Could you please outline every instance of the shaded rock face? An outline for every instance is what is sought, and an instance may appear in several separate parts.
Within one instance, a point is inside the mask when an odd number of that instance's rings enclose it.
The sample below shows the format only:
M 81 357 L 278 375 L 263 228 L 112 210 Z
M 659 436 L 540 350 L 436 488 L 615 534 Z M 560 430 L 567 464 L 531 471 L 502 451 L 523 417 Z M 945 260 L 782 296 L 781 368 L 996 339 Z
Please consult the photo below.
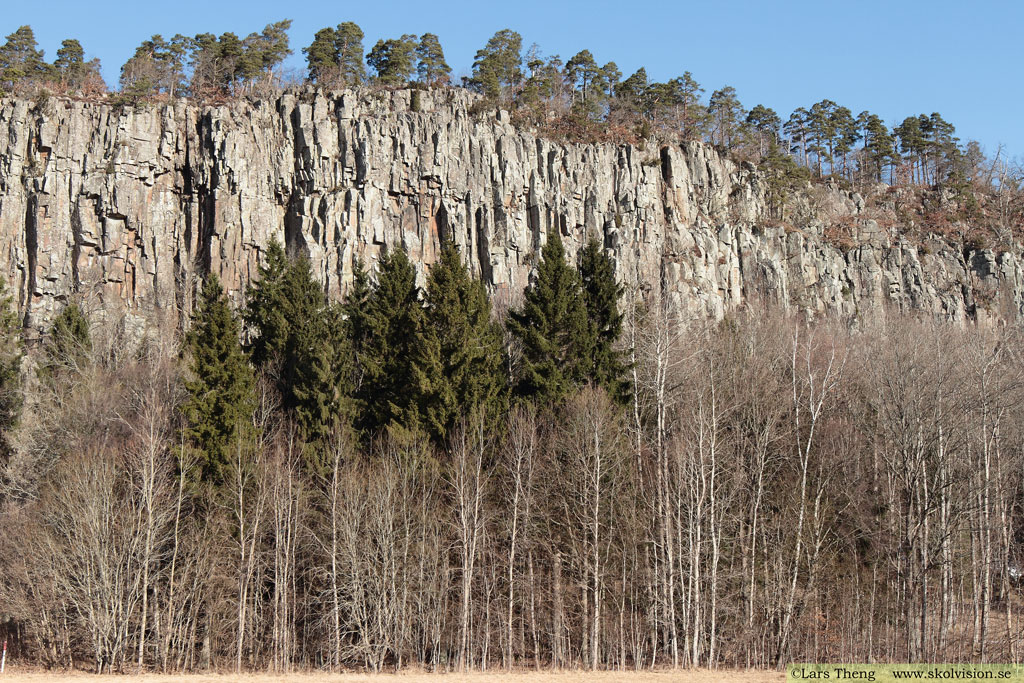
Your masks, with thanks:
M 798 229 L 767 226 L 766 185 L 754 168 L 737 166 L 699 142 L 665 147 L 558 144 L 512 127 L 506 112 L 471 114 L 475 97 L 460 90 L 286 94 L 277 99 L 204 108 L 188 102 L 132 108 L 51 99 L 42 105 L 20 100 L 0 101 L 0 271 L 10 283 L 29 329 L 43 329 L 69 298 L 78 297 L 94 317 L 122 316 L 136 329 L 168 315 L 184 321 L 202 275 L 217 271 L 230 294 L 240 301 L 271 238 L 309 257 L 330 295 L 342 296 L 357 256 L 371 266 L 384 248 L 405 247 L 422 278 L 445 236 L 456 241 L 473 271 L 484 279 L 499 302 L 514 302 L 527 285 L 546 235 L 559 230 L 571 255 L 593 236 L 611 253 L 625 288 L 666 297 L 681 315 L 720 318 L 750 300 L 765 300 L 816 312 L 865 317 L 911 311 L 959 322 L 1017 321 L 1024 298 L 1024 275 L 1019 254 L 965 253 L 941 243 L 927 253 L 861 215 L 864 203 L 858 195 L 819 188 L 796 197 L 793 204 L 808 217 Z M 855 224 L 857 246 L 843 252 L 823 238 L 825 224 L 841 216 Z

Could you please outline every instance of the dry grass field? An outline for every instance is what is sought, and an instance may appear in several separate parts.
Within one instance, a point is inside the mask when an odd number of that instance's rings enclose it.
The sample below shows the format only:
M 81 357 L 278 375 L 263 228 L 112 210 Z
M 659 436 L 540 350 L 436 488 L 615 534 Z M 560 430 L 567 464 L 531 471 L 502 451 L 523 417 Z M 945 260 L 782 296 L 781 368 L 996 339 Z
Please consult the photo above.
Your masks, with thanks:
M 779 683 L 785 680 L 785 673 L 773 671 L 698 670 L 652 672 L 502 672 L 459 674 L 408 673 L 375 675 L 362 673 L 330 674 L 319 673 L 293 674 L 284 676 L 271 674 L 125 675 L 98 676 L 83 672 L 63 674 L 57 673 L 8 671 L 3 677 L 3 683 L 40 683 L 44 681 L 109 681 L 113 683 L 267 683 L 279 681 L 291 683 L 452 683 L 465 681 L 469 683 L 737 683 Z

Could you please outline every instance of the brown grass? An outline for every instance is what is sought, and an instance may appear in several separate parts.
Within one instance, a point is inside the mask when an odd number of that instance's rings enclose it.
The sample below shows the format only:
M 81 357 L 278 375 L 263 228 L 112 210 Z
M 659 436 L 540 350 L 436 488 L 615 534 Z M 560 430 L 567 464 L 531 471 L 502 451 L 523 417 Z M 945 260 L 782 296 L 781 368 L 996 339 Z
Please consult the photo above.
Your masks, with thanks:
M 628 672 L 607 671 L 597 672 L 573 671 L 551 672 L 499 672 L 462 674 L 456 673 L 440 674 L 416 672 L 389 674 L 346 673 L 342 674 L 312 673 L 282 675 L 274 674 L 119 675 L 99 676 L 83 672 L 63 673 L 29 672 L 8 671 L 3 677 L 4 683 L 39 683 L 45 681 L 103 681 L 131 683 L 269 683 L 274 680 L 288 683 L 357 683 L 452 683 L 464 681 L 474 683 L 648 683 L 779 683 L 785 679 L 785 673 L 776 671 L 710 670 L 695 670 Z

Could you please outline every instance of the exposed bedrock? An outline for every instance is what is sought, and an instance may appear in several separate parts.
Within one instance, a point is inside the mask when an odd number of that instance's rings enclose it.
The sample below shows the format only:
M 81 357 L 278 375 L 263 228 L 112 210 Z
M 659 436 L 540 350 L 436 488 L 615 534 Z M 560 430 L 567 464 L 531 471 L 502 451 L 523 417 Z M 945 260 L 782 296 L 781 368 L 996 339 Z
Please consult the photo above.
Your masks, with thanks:
M 187 102 L 121 108 L 79 101 L 0 100 L 0 272 L 8 278 L 29 328 L 41 329 L 69 298 L 80 297 L 93 316 L 125 315 L 136 328 L 160 316 L 180 316 L 190 308 L 198 280 L 208 269 L 218 273 L 233 296 L 240 298 L 268 242 L 275 237 L 308 257 L 331 294 L 344 292 L 356 256 L 371 264 L 384 247 L 404 246 L 421 273 L 436 258 L 441 238 L 452 237 L 497 298 L 515 298 L 526 285 L 546 235 L 559 230 L 571 255 L 592 235 L 612 254 L 624 285 L 666 295 L 679 313 L 719 317 L 755 298 L 813 311 L 872 318 L 910 311 L 958 322 L 1017 321 L 1024 299 L 1021 253 L 968 252 L 935 240 L 927 250 L 901 237 L 899 226 L 884 229 L 864 215 L 864 201 L 854 193 L 818 188 L 793 198 L 800 227 L 769 227 L 764 178 L 748 165 L 735 165 L 704 144 L 649 146 L 559 144 L 514 127 L 505 112 L 470 114 L 475 97 L 461 90 L 284 94 L 278 99 L 206 107 Z M 824 237 L 825 227 L 840 217 L 853 227 L 855 246 L 838 247 Z

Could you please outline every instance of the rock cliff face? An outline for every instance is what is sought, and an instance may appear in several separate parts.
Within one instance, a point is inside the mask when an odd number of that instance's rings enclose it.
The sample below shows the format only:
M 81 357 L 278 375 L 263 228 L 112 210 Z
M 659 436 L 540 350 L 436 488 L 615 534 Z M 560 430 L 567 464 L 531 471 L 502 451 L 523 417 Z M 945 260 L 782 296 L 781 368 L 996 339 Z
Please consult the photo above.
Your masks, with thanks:
M 230 293 L 240 298 L 269 240 L 275 237 L 308 256 L 329 292 L 340 296 L 349 280 L 356 256 L 371 264 L 384 247 L 404 246 L 422 274 L 445 236 L 453 238 L 498 299 L 515 299 L 526 286 L 545 236 L 559 230 L 572 254 L 592 235 L 612 253 L 624 285 L 667 296 L 678 312 L 717 318 L 755 298 L 815 311 L 869 317 L 912 311 L 960 322 L 1017 320 L 1024 304 L 1024 271 L 1019 253 L 963 252 L 940 242 L 923 250 L 864 216 L 864 201 L 856 194 L 818 188 L 793 199 L 799 227 L 769 227 L 765 178 L 697 143 L 664 147 L 558 144 L 514 128 L 505 112 L 472 114 L 473 96 L 461 91 L 346 93 L 285 95 L 277 99 L 205 108 L 186 102 L 130 108 L 52 99 L 44 103 L 0 100 L 0 271 L 11 285 L 29 328 L 42 329 L 68 298 L 80 297 L 93 317 L 123 315 L 135 327 L 161 316 L 181 316 L 189 310 L 199 278 L 208 270 L 218 272 Z M 839 249 L 823 237 L 826 226 L 839 217 L 852 227 L 855 246 Z

